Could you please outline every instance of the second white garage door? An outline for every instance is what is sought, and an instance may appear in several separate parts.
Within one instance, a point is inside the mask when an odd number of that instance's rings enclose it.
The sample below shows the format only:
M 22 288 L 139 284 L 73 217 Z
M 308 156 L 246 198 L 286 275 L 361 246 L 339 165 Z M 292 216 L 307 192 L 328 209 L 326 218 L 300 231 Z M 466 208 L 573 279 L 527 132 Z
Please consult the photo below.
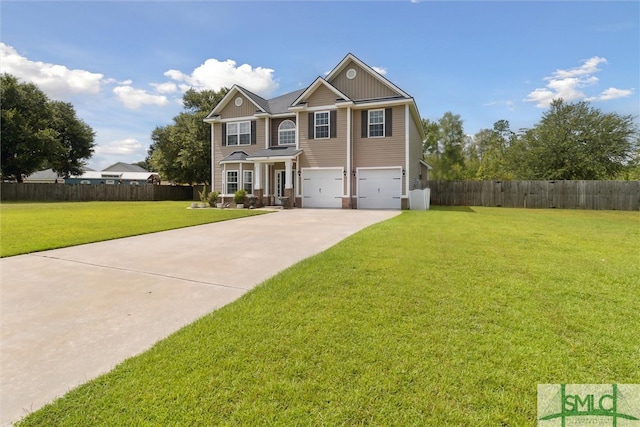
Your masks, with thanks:
M 309 208 L 342 208 L 343 183 L 343 174 L 342 169 L 302 169 L 302 206 Z
M 401 168 L 393 168 L 389 169 L 358 169 L 358 208 L 363 209 L 401 209 L 402 181 L 402 173 Z

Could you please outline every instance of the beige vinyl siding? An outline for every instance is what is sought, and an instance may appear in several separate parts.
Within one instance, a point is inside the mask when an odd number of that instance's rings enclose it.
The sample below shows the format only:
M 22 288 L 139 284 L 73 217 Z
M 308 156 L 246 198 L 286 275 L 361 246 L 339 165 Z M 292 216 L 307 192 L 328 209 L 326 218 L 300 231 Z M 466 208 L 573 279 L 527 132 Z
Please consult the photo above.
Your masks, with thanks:
M 362 117 L 361 110 L 354 110 L 352 125 L 353 131 L 353 148 L 354 168 L 363 167 L 404 166 L 405 160 L 405 140 L 404 111 L 405 105 L 392 107 L 392 136 L 388 137 L 362 138 L 361 135 Z
M 346 110 L 341 109 L 337 111 L 336 117 L 337 121 L 336 138 L 320 139 L 308 139 L 308 114 L 304 113 L 300 115 L 300 123 L 299 127 L 300 137 L 300 143 L 299 148 L 304 151 L 300 159 L 301 163 L 301 167 L 346 167 Z
M 299 167 L 303 168 L 318 167 L 337 167 L 346 168 L 347 151 L 346 140 L 346 120 L 347 118 L 346 109 L 338 109 L 336 115 L 337 125 L 336 134 L 336 138 L 322 139 L 308 139 L 308 112 L 300 113 L 300 122 L 298 126 L 300 138 L 300 143 L 299 147 L 303 152 L 299 159 Z M 346 178 L 343 183 L 343 195 L 346 191 Z
M 227 104 L 221 112 L 220 115 L 222 119 L 229 119 L 239 117 L 244 117 L 253 116 L 258 108 L 256 106 L 253 102 L 238 92 L 237 96 L 233 97 Z M 239 107 L 235 105 L 235 100 L 238 96 L 243 99 L 242 105 Z
M 264 148 L 265 127 L 263 119 L 257 119 L 256 126 L 256 139 L 257 143 L 252 145 L 222 146 L 222 126 L 226 125 L 226 123 L 214 123 L 214 161 L 213 163 L 215 177 L 216 178 L 214 191 L 222 192 L 222 183 L 220 179 L 224 166 L 219 164 L 221 160 L 235 151 L 243 151 L 249 155 L 253 154 Z M 243 167 L 244 170 L 253 170 L 253 165 L 247 165 L 246 163 Z
M 420 181 L 421 166 L 420 161 L 423 157 L 422 142 L 417 124 L 410 113 L 409 116 L 410 121 L 409 128 L 410 137 L 409 144 L 409 161 L 410 161 L 408 178 L 409 180 L 409 190 L 414 190 L 414 182 L 415 183 Z M 415 188 L 421 188 L 421 183 L 419 183 Z M 426 181 L 426 176 L 422 178 Z
M 338 97 L 337 95 L 323 84 L 315 90 L 307 100 L 309 107 L 334 106 Z
M 343 69 L 330 83 L 343 93 L 355 101 L 359 100 L 383 98 L 401 96 L 393 90 L 352 61 L 351 60 Z M 350 69 L 354 69 L 357 73 L 355 79 L 347 79 L 346 72 Z

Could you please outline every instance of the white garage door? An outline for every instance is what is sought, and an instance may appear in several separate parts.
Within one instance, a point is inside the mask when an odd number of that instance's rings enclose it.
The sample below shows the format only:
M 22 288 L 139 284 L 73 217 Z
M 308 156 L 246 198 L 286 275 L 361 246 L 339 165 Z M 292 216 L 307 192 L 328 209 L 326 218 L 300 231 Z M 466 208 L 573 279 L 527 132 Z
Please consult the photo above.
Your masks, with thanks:
M 302 169 L 302 206 L 309 208 L 342 208 L 343 183 L 343 174 L 341 169 Z
M 358 170 L 358 208 L 365 209 L 401 209 L 402 181 L 402 173 L 400 168 L 395 169 L 364 169 Z

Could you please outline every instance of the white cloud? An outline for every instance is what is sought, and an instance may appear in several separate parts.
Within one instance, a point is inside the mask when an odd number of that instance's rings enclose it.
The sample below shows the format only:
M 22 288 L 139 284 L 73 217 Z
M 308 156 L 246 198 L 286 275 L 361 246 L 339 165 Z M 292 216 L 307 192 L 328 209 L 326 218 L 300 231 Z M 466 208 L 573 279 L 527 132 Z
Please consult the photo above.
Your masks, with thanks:
M 601 57 L 596 56 L 589 59 L 585 60 L 581 66 L 567 70 L 556 70 L 551 76 L 543 78 L 547 83 L 545 88 L 537 88 L 529 94 L 524 100 L 528 102 L 535 102 L 538 107 L 544 108 L 549 106 L 551 102 L 555 99 L 561 98 L 566 101 L 589 100 L 608 100 L 628 96 L 634 91 L 631 89 L 624 89 L 610 88 L 604 91 L 599 96 L 588 96 L 584 93 L 584 89 L 597 84 L 599 80 L 594 74 L 600 71 L 599 65 L 608 63 L 606 59 Z
M 613 87 L 609 88 L 602 92 L 599 98 L 601 100 L 607 100 L 620 98 L 629 96 L 633 93 L 633 89 L 618 89 Z
M 143 152 L 145 152 L 144 147 L 139 141 L 134 138 L 128 138 L 121 140 L 111 141 L 105 144 L 95 146 L 95 155 L 126 155 L 137 154 Z
M 236 67 L 236 62 L 230 59 L 222 61 L 212 58 L 206 60 L 203 64 L 193 70 L 190 74 L 186 74 L 178 70 L 169 70 L 163 74 L 178 83 L 182 91 L 192 87 L 197 90 L 218 90 L 224 87 L 230 87 L 236 84 L 240 85 L 245 88 L 262 96 L 269 96 L 277 89 L 278 84 L 273 77 L 274 69 L 259 67 L 253 67 L 247 63 Z
M 586 75 L 590 75 L 600 70 L 597 66 L 602 63 L 606 65 L 607 61 L 605 58 L 595 56 L 589 59 L 585 60 L 582 66 L 568 70 L 556 70 L 551 78 L 556 78 L 560 79 L 573 77 Z M 550 79 L 549 77 L 546 79 Z
M 144 105 L 154 105 L 163 106 L 168 104 L 169 102 L 166 96 L 162 95 L 154 95 L 140 89 L 136 89 L 130 86 L 127 85 L 123 86 L 118 86 L 112 90 L 118 99 L 126 108 L 133 109 L 137 109 Z
M 0 42 L 0 72 L 12 74 L 22 80 L 36 84 L 41 90 L 54 99 L 65 99 L 74 94 L 99 94 L 103 81 L 103 74 L 77 69 L 70 69 L 62 65 L 53 64 L 37 61 L 32 61 L 19 54 L 13 47 Z
M 155 88 L 158 93 L 174 93 L 178 91 L 178 87 L 174 83 L 170 82 L 167 82 L 163 83 L 154 83 L 150 84 Z
M 387 74 L 387 70 L 385 68 L 373 66 L 372 69 L 383 76 Z
M 505 106 L 508 110 L 513 111 L 515 110 L 515 105 L 514 101 L 510 100 L 498 100 L 494 101 L 490 101 L 482 105 L 487 106 Z

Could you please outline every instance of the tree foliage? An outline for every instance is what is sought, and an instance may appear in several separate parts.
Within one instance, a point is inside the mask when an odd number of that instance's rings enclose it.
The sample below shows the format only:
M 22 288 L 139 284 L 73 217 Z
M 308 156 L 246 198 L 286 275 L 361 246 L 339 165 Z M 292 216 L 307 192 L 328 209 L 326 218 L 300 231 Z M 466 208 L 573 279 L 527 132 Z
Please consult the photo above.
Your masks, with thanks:
M 463 128 L 463 123 L 459 115 L 455 115 L 451 112 L 447 112 L 436 122 L 432 122 L 427 119 L 422 119 L 422 125 L 426 136 L 423 145 L 426 161 L 433 167 L 432 176 L 436 179 L 461 179 L 464 175 L 465 166 L 464 147 L 466 139 Z
M 94 141 L 95 132 L 84 122 L 76 117 L 74 108 L 71 104 L 58 101 L 54 101 L 50 103 L 51 116 L 51 127 L 57 134 L 57 143 L 48 161 L 51 168 L 55 171 L 66 177 L 70 175 L 79 175 L 83 173 L 84 164 L 83 159 L 87 159 L 91 157 L 93 153 Z
M 533 128 L 526 131 L 514 145 L 513 150 L 518 152 L 518 162 L 514 165 L 519 178 L 527 179 L 592 180 L 615 179 L 631 164 L 637 149 L 638 130 L 635 125 L 632 116 L 622 116 L 615 113 L 604 113 L 593 107 L 587 102 L 566 103 L 561 99 L 553 101 L 548 111 L 544 113 L 541 121 Z
M 44 93 L 33 83 L 20 83 L 17 78 L 8 74 L 0 76 L 1 121 L 2 144 L 1 149 L 1 169 L 3 177 L 11 177 L 20 182 L 27 176 L 45 167 L 49 167 L 64 176 L 81 173 L 84 159 L 90 158 L 93 152 L 94 142 L 94 132 L 88 125 L 78 118 L 72 105 L 57 101 L 50 101 Z
M 151 134 L 152 143 L 147 160 L 154 170 L 160 173 L 164 179 L 178 183 L 209 183 L 211 176 L 211 150 L 210 125 L 202 121 L 207 115 L 227 93 L 228 89 L 224 88 L 216 92 L 211 90 L 197 91 L 193 89 L 188 90 L 183 96 L 183 105 L 185 110 L 173 119 L 173 123 L 165 126 L 156 127 Z
M 492 129 L 481 129 L 468 143 L 460 144 L 463 138 L 462 123 L 459 116 L 447 113 L 436 123 L 423 118 L 422 123 L 426 137 L 423 145 L 426 159 L 434 168 L 432 175 L 435 179 L 466 179 L 499 180 L 515 179 L 530 180 L 581 180 L 640 179 L 640 134 L 632 116 L 624 116 L 614 113 L 604 113 L 587 102 L 565 103 L 561 98 L 554 101 L 538 123 L 532 128 L 513 132 L 507 119 L 495 122 Z
M 484 129 L 478 132 L 474 137 L 474 142 L 478 148 L 479 158 L 479 163 L 478 168 L 475 172 L 475 178 L 485 180 L 493 180 L 510 179 L 514 176 L 510 162 L 509 150 L 517 135 L 510 130 L 510 123 L 506 120 L 500 120 L 495 122 L 492 129 Z

